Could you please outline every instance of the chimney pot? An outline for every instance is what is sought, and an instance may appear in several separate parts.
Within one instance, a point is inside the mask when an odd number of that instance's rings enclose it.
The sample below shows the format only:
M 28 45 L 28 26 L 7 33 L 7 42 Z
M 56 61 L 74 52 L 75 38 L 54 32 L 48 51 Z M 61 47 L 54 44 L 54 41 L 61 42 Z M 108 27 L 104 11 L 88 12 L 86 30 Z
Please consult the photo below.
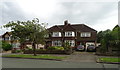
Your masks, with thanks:
M 68 20 L 65 20 L 64 23 L 64 25 L 68 25 Z

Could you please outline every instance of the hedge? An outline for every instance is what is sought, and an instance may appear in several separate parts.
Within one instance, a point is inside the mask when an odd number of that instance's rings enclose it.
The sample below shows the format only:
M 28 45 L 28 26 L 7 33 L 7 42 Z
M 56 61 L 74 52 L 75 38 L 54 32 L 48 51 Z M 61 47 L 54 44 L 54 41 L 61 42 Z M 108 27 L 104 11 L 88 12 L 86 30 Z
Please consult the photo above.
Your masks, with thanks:
M 68 51 L 67 52 L 63 50 L 36 50 L 36 54 L 72 54 L 72 52 Z M 24 50 L 24 52 L 22 53 L 27 54 L 33 54 L 33 50 Z

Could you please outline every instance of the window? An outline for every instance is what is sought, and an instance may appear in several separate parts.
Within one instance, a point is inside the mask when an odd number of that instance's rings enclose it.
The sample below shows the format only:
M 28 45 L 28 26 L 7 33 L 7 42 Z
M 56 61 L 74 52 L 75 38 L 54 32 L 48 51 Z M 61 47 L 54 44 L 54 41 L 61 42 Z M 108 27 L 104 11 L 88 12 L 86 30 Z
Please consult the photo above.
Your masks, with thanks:
M 9 37 L 5 37 L 5 40 L 9 40 Z
M 65 36 L 68 37 L 76 36 L 75 35 L 75 33 L 73 32 L 65 32 Z
M 81 37 L 91 37 L 91 33 L 89 32 L 82 32 L 81 35 Z
M 61 37 L 61 32 L 53 32 L 52 37 Z
M 62 42 L 61 44 L 61 41 L 57 40 L 58 41 L 52 41 L 52 46 L 61 46 Z
M 75 41 L 73 40 L 66 40 L 64 41 L 69 43 L 69 46 L 70 44 L 73 48 L 75 45 Z

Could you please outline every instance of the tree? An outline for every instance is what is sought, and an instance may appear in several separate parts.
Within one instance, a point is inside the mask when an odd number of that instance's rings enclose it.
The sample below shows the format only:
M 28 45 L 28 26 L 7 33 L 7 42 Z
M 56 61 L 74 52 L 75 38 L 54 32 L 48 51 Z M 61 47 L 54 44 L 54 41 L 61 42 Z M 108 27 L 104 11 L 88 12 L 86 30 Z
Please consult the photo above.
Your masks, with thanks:
M 40 44 L 44 44 L 45 37 L 44 37 L 46 34 L 47 33 L 45 23 L 43 23 L 39 24 L 39 20 L 40 19 L 36 18 L 31 21 L 29 20 L 24 22 L 22 21 L 18 21 L 16 22 L 12 21 L 5 25 L 3 26 L 6 28 L 11 27 L 12 34 L 13 38 L 18 39 L 20 42 L 21 43 L 27 42 L 25 41 L 28 40 L 34 44 L 32 44 L 33 46 L 33 50 L 35 57 L 36 55 L 35 49 L 36 50 L 35 44 L 42 43 Z
M 120 28 L 117 24 L 113 29 L 111 33 L 114 39 L 115 40 L 111 41 L 115 48 L 116 46 L 119 50 L 120 48 L 119 44 L 120 46 Z
M 101 50 L 103 50 L 105 52 L 106 50 L 107 52 L 109 48 L 116 48 L 120 49 L 119 44 L 120 46 L 120 28 L 117 24 L 113 29 L 112 31 L 108 29 L 109 30 L 101 31 L 97 34 L 97 42 L 101 43 L 101 47 L 102 45 Z
M 12 49 L 12 45 L 4 41 L 2 41 L 2 49 L 5 51 L 11 50 Z

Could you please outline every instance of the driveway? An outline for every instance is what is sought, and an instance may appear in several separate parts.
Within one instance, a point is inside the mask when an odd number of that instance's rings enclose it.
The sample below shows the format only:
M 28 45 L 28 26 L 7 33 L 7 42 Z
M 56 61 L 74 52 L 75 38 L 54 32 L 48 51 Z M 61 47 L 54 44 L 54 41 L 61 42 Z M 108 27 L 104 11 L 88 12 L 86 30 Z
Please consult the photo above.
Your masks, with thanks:
M 67 59 L 63 60 L 64 61 L 79 62 L 96 62 L 96 56 L 94 52 L 74 52 L 74 53 L 70 55 Z

